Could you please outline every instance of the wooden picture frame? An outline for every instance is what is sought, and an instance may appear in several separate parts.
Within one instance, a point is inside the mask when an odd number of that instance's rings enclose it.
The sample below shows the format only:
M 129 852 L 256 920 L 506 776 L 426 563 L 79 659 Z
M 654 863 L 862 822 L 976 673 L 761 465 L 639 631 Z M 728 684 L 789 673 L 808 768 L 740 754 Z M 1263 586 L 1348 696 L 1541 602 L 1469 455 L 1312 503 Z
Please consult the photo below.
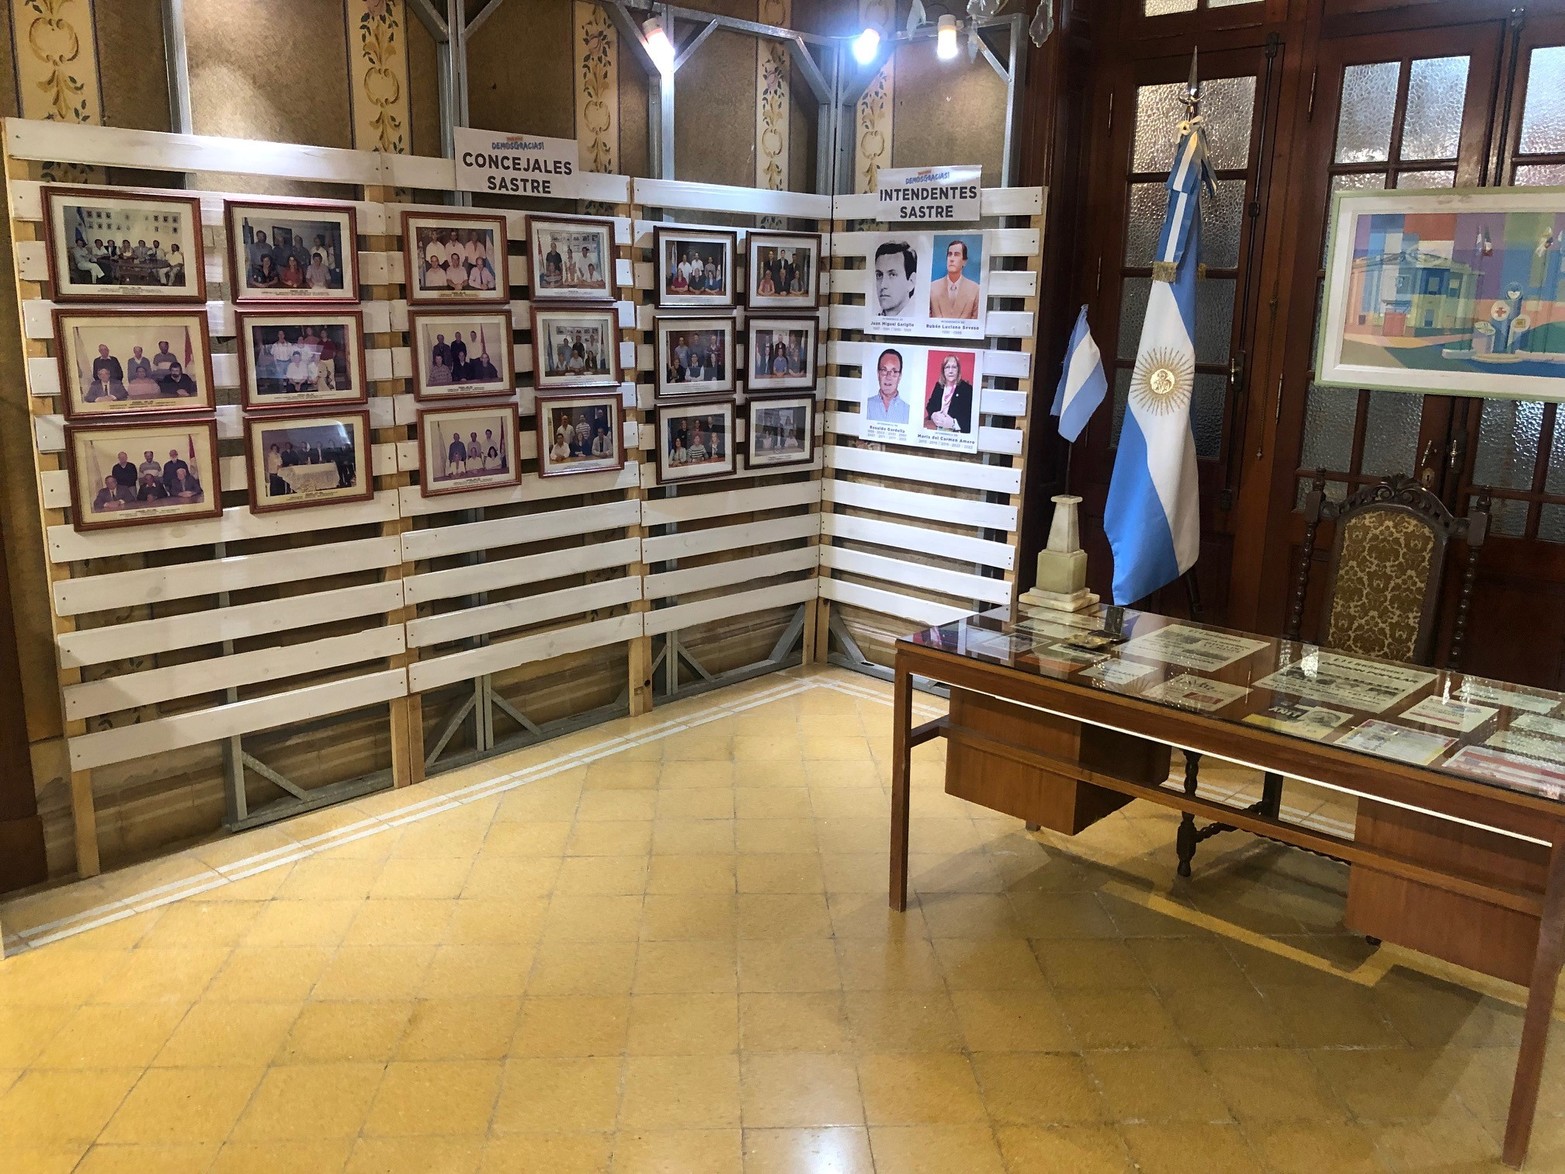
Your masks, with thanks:
M 200 198 L 145 189 L 52 185 L 42 187 L 44 240 L 54 301 L 82 303 L 140 301 L 203 303 L 206 299 L 206 279 Z M 162 259 L 120 262 L 118 250 L 131 232 L 138 234 L 130 246 L 134 255 L 139 242 L 153 241 L 165 252 Z M 112 258 L 96 250 L 96 241 L 106 238 L 105 250 L 118 233 L 125 233 Z M 185 262 L 180 266 L 169 261 L 175 243 Z M 165 248 L 158 233 L 171 231 L 178 234 Z M 72 251 L 79 239 L 87 254 Z M 95 277 L 132 279 L 98 281 Z
M 236 305 L 290 305 L 317 304 L 354 305 L 360 303 L 357 210 L 350 202 L 302 199 L 229 199 L 224 202 L 224 219 L 228 240 L 232 299 Z M 282 244 L 277 237 L 286 229 L 292 238 L 303 237 L 303 244 Z M 262 284 L 258 275 L 267 270 L 276 274 L 277 285 Z M 265 227 L 258 228 L 250 223 L 252 218 Z M 317 264 L 325 273 L 317 275 Z
M 685 403 L 657 405 L 653 411 L 654 434 L 656 438 L 655 461 L 658 485 L 666 485 L 730 477 L 737 474 L 736 447 L 734 443 L 737 408 L 732 398 Z M 721 450 L 721 460 L 705 457 L 694 465 L 676 455 L 681 449 L 688 454 L 700 449 L 704 454 L 712 451 L 711 439 L 718 437 L 717 449 Z
M 737 304 L 734 282 L 736 272 L 737 232 L 726 230 L 657 225 L 654 229 L 654 290 L 657 307 L 662 308 L 721 310 L 735 308 Z M 710 284 L 714 267 L 720 288 L 714 292 L 709 287 L 697 292 L 690 289 L 691 275 L 680 271 L 693 255 L 699 255 L 708 263 L 702 277 L 703 287 Z M 712 250 L 718 250 L 717 258 L 712 257 Z
M 753 229 L 748 231 L 746 241 L 746 305 L 751 309 L 789 312 L 818 309 L 821 303 L 821 286 L 822 236 L 818 233 L 802 233 Z M 773 277 L 773 292 L 761 293 L 759 287 L 764 269 Z M 792 282 L 785 276 L 790 263 L 803 289 L 797 293 L 791 291 Z M 773 271 L 765 254 L 768 249 L 782 265 L 781 271 Z M 805 265 L 796 253 L 803 249 Z
M 613 220 L 596 217 L 530 214 L 526 223 L 529 269 L 530 299 L 533 303 L 562 301 L 579 302 L 613 302 L 617 286 Z M 552 253 L 560 258 L 557 267 L 549 260 Z M 594 263 L 597 267 L 597 281 L 591 276 Z M 587 251 L 584 265 L 578 249 Z
M 289 310 L 275 313 L 235 312 L 235 327 L 239 361 L 242 405 L 245 411 L 297 411 L 323 406 L 367 403 L 368 389 L 362 310 L 312 311 Z M 292 348 L 290 355 L 277 356 L 277 335 Z M 305 369 L 297 373 L 291 372 L 292 355 L 298 355 Z M 286 385 L 301 382 L 295 375 L 303 375 L 303 386 L 295 391 Z M 331 368 L 325 368 L 323 355 L 330 359 Z
M 246 457 L 252 513 L 262 513 L 370 500 L 374 493 L 369 411 L 360 409 L 312 413 L 264 414 L 245 418 Z M 306 446 L 301 459 L 289 463 L 286 450 L 279 453 L 279 465 L 270 466 L 268 449 L 273 445 Z M 351 424 L 354 430 L 347 446 L 333 445 L 330 430 Z M 335 466 L 340 485 L 334 487 L 323 483 L 330 480 L 329 465 Z M 305 474 L 286 475 L 282 470 L 294 467 L 310 470 Z M 352 450 L 351 464 L 337 455 L 345 447 Z M 344 488 L 339 481 L 345 476 L 352 476 L 353 484 Z M 318 460 L 313 449 L 325 445 Z
M 507 305 L 511 301 L 508 259 L 508 220 L 505 214 L 403 211 L 401 220 L 405 266 L 405 293 L 410 306 Z M 449 258 L 438 266 L 440 285 L 427 284 L 427 275 L 433 271 L 429 262 L 454 244 L 459 245 L 462 288 L 448 286 Z M 477 287 L 470 284 L 472 272 L 484 273 L 480 260 L 486 260 L 491 273 L 481 276 Z
M 413 367 L 414 399 L 420 403 L 514 395 L 516 384 L 514 357 L 515 324 L 510 308 L 471 308 L 456 306 L 448 308 L 409 310 L 408 331 Z M 444 346 L 445 383 L 437 380 L 434 358 L 439 347 Z M 453 359 L 458 334 L 465 329 L 474 337 L 462 342 L 462 360 Z
M 751 396 L 746 399 L 746 470 L 755 470 L 814 463 L 815 455 L 815 430 L 817 403 L 814 393 L 800 395 Z M 781 420 L 767 418 L 772 413 L 786 416 Z M 796 450 L 789 442 L 794 437 L 800 441 Z
M 75 423 L 129 416 L 205 413 L 216 409 L 208 316 L 204 308 L 127 310 L 57 307 L 51 312 L 64 418 Z M 97 382 L 91 377 L 103 365 L 111 377 Z
M 621 341 L 618 308 L 612 305 L 592 304 L 576 306 L 560 303 L 543 307 L 531 306 L 531 330 L 533 343 L 534 385 L 539 391 L 569 388 L 618 386 L 621 381 L 620 347 Z
M 222 487 L 216 420 L 211 418 L 155 416 L 65 427 L 65 456 L 70 485 L 72 525 L 78 533 L 165 522 L 183 522 L 220 516 Z M 160 461 L 157 454 L 171 451 L 185 467 L 186 477 L 173 482 L 165 479 L 165 468 L 174 461 Z M 199 487 L 199 497 L 186 502 L 179 501 L 176 486 L 192 476 Z M 126 462 L 117 460 L 123 452 Z
M 816 386 L 820 320 L 814 315 L 791 316 L 753 314 L 747 317 L 747 338 L 746 387 L 757 392 L 810 389 Z M 780 375 L 776 369 L 780 346 L 783 369 Z
M 618 389 L 596 392 L 540 393 L 536 398 L 537 407 L 535 425 L 537 433 L 539 473 L 542 478 L 621 470 L 626 462 L 623 401 Z M 587 444 L 595 443 L 600 417 L 612 444 L 612 453 L 597 456 L 590 452 L 571 455 L 569 450 L 582 443 L 579 437 L 566 439 L 560 430 L 568 426 L 572 412 L 588 425 Z
M 709 397 L 733 392 L 736 387 L 735 371 L 737 322 L 733 315 L 717 317 L 686 317 L 658 316 L 654 318 L 655 393 L 658 398 Z M 721 334 L 721 343 L 715 349 L 710 336 Z M 690 379 L 687 373 L 697 369 L 702 378 Z M 681 346 L 687 351 L 685 362 L 679 362 Z M 705 356 L 699 366 L 693 363 L 692 356 Z
M 521 481 L 520 418 L 517 404 L 513 401 L 484 404 L 452 404 L 418 409 L 417 416 L 420 462 L 420 494 L 426 498 L 518 485 Z M 469 427 L 478 443 L 465 443 L 459 462 L 454 453 L 459 440 L 446 444 L 441 437 L 454 427 L 459 434 Z M 473 468 L 473 449 L 478 449 L 478 468 Z M 499 437 L 494 436 L 498 424 Z

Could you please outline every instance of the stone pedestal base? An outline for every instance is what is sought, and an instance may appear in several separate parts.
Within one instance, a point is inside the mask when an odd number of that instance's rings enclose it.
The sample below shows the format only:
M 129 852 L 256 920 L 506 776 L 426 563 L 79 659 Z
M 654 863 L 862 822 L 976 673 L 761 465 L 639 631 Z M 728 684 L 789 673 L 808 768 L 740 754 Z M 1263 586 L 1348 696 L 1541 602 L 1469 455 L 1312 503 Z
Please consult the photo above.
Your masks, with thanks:
M 1100 597 L 1095 593 L 1083 589 L 1067 594 L 1033 588 L 1019 597 L 1019 605 L 1026 607 L 1039 608 L 1071 613 L 1083 612 L 1099 603 Z

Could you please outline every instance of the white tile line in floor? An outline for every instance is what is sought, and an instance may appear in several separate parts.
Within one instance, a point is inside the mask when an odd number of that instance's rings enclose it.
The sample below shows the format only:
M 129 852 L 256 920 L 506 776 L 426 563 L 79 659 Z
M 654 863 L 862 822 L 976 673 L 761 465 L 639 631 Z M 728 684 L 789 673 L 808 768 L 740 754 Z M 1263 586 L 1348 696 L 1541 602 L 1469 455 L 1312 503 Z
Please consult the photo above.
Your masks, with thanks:
M 335 847 L 387 831 L 572 770 L 608 756 L 820 687 L 824 682 L 792 679 L 729 704 L 718 701 L 687 717 L 665 721 L 630 736 L 613 737 L 547 761 L 400 807 L 383 817 L 375 816 L 218 866 L 200 865 L 200 871 L 189 877 L 157 885 L 124 898 L 115 899 L 77 913 L 6 934 L 2 942 L 5 956 L 45 945 L 311 857 Z

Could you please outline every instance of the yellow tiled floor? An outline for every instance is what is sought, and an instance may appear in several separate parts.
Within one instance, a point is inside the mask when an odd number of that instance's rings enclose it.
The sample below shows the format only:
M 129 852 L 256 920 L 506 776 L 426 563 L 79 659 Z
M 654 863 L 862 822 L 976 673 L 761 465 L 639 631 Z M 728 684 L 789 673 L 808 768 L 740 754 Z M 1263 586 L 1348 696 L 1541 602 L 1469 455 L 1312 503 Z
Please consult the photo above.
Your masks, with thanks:
M 543 1171 L 1072 1171 L 1460 1171 L 1495 1169 L 1520 1025 L 1519 992 L 1388 947 L 1375 951 L 1341 927 L 1345 870 L 1316 858 L 1236 836 L 1204 845 L 1191 882 L 1173 877 L 1175 816 L 1140 802 L 1067 840 L 943 795 L 940 743 L 917 751 L 912 829 L 913 906 L 903 915 L 885 908 L 890 691 L 848 673 L 798 671 L 660 709 L 431 781 L 0 907 L 0 923 L 22 951 L 0 964 L 0 1170 L 88 1172 Z M 1529 1169 L 1565 1171 L 1565 1032 L 1557 1030 Z M 1342 825 L 1352 811 L 1302 787 L 1287 794 L 1294 813 Z M 1208 762 L 1202 782 L 1215 794 L 1249 788 L 1255 780 Z

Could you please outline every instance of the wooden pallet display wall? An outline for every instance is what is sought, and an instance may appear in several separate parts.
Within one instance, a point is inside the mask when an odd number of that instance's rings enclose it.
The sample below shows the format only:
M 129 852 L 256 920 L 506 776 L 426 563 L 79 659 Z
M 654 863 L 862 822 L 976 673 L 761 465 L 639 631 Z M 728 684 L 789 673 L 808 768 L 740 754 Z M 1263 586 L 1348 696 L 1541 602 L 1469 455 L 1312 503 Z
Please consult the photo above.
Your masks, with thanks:
M 825 653 L 830 609 L 835 609 L 867 656 L 888 657 L 891 640 L 923 625 L 947 622 L 980 608 L 1013 603 L 1033 354 L 1044 192 L 1034 189 L 983 189 L 980 202 L 989 282 L 984 342 L 909 338 L 901 341 L 985 350 L 985 380 L 979 391 L 979 450 L 976 456 L 861 441 L 863 405 L 878 352 L 898 339 L 863 336 L 869 324 L 873 246 L 886 229 L 875 223 L 876 195 L 838 196 L 833 244 L 826 425 L 818 645 Z
M 633 458 L 640 435 L 635 406 L 636 345 L 628 337 L 622 343 L 625 469 L 544 479 L 537 477 L 538 447 L 533 369 L 525 211 L 507 210 L 513 322 L 522 341 L 513 343 L 513 366 L 519 377 L 520 445 L 524 478 L 521 485 L 425 498 L 415 482 L 401 490 L 401 513 L 411 524 L 402 540 L 410 608 L 407 640 L 417 656 L 409 666 L 409 687 L 415 696 L 476 690 L 479 723 L 493 721 L 486 689 L 504 706 L 524 718 L 531 707 L 523 698 L 542 663 L 569 673 L 611 646 L 641 640 L 639 463 Z M 621 331 L 635 329 L 634 307 L 624 298 L 632 279 L 631 263 L 623 254 L 630 242 L 629 179 L 584 173 L 573 178 L 567 195 L 614 206 L 615 268 Z M 399 466 L 416 470 L 421 458 L 412 430 L 399 451 Z M 397 404 L 398 422 L 414 426 L 417 408 L 411 395 L 403 395 Z M 392 304 L 393 323 L 407 328 L 406 300 Z M 440 716 L 432 713 L 425 733 L 439 738 Z M 479 741 L 493 745 L 492 727 Z M 623 671 L 613 689 L 623 690 Z
M 398 659 L 405 651 L 395 443 L 373 445 L 373 475 L 382 492 L 365 502 L 257 515 L 247 506 L 233 305 L 227 281 L 221 192 L 199 194 L 206 254 L 221 472 L 226 508 L 221 518 L 79 533 L 69 523 L 70 498 L 45 249 L 38 164 L 47 158 L 110 167 L 180 171 L 203 167 L 372 189 L 386 180 L 382 157 L 349 151 L 257 149 L 257 144 L 7 119 L 5 130 L 10 206 L 57 650 L 69 757 L 78 872 L 89 876 L 99 869 L 94 772 L 123 773 L 132 760 L 157 756 L 159 778 L 175 774 L 185 752 L 279 727 L 318 727 L 323 720 L 368 709 L 393 714 L 407 695 L 407 677 Z M 396 351 L 370 345 L 367 354 L 372 428 L 379 439 L 393 423 L 393 400 L 380 392 L 406 372 Z M 383 251 L 359 247 L 360 278 L 366 288 L 384 285 L 391 261 Z M 359 201 L 358 230 L 370 242 L 386 235 L 384 211 L 379 203 Z M 361 305 L 368 340 L 389 331 L 387 304 L 365 299 Z M 391 760 L 403 782 L 410 764 L 392 745 Z
M 647 565 L 645 629 L 648 641 L 662 636 L 665 672 L 672 636 L 688 644 L 701 639 L 701 629 L 731 632 L 748 620 L 764 621 L 761 655 L 787 624 L 789 611 L 804 606 L 804 660 L 812 660 L 819 536 L 821 388 L 817 383 L 816 456 L 812 463 L 749 471 L 745 466 L 748 439 L 744 434 L 745 382 L 740 377 L 734 438 L 739 453 L 736 476 L 667 487 L 657 485 L 657 437 L 650 423 L 642 429 L 644 560 Z M 657 210 L 662 225 L 730 228 L 734 219 L 786 218 L 791 230 L 822 233 L 822 269 L 827 263 L 831 200 L 828 196 L 637 178 L 632 189 L 638 213 Z M 638 219 L 635 227 L 636 275 L 643 380 L 636 390 L 645 419 L 652 421 L 657 373 L 654 328 L 656 316 L 700 313 L 655 308 L 653 221 Z M 739 227 L 735 287 L 740 292 L 735 374 L 748 371 L 743 308 L 747 227 Z M 826 309 L 818 310 L 821 340 L 826 336 Z M 723 214 L 724 225 L 704 223 L 702 217 Z

